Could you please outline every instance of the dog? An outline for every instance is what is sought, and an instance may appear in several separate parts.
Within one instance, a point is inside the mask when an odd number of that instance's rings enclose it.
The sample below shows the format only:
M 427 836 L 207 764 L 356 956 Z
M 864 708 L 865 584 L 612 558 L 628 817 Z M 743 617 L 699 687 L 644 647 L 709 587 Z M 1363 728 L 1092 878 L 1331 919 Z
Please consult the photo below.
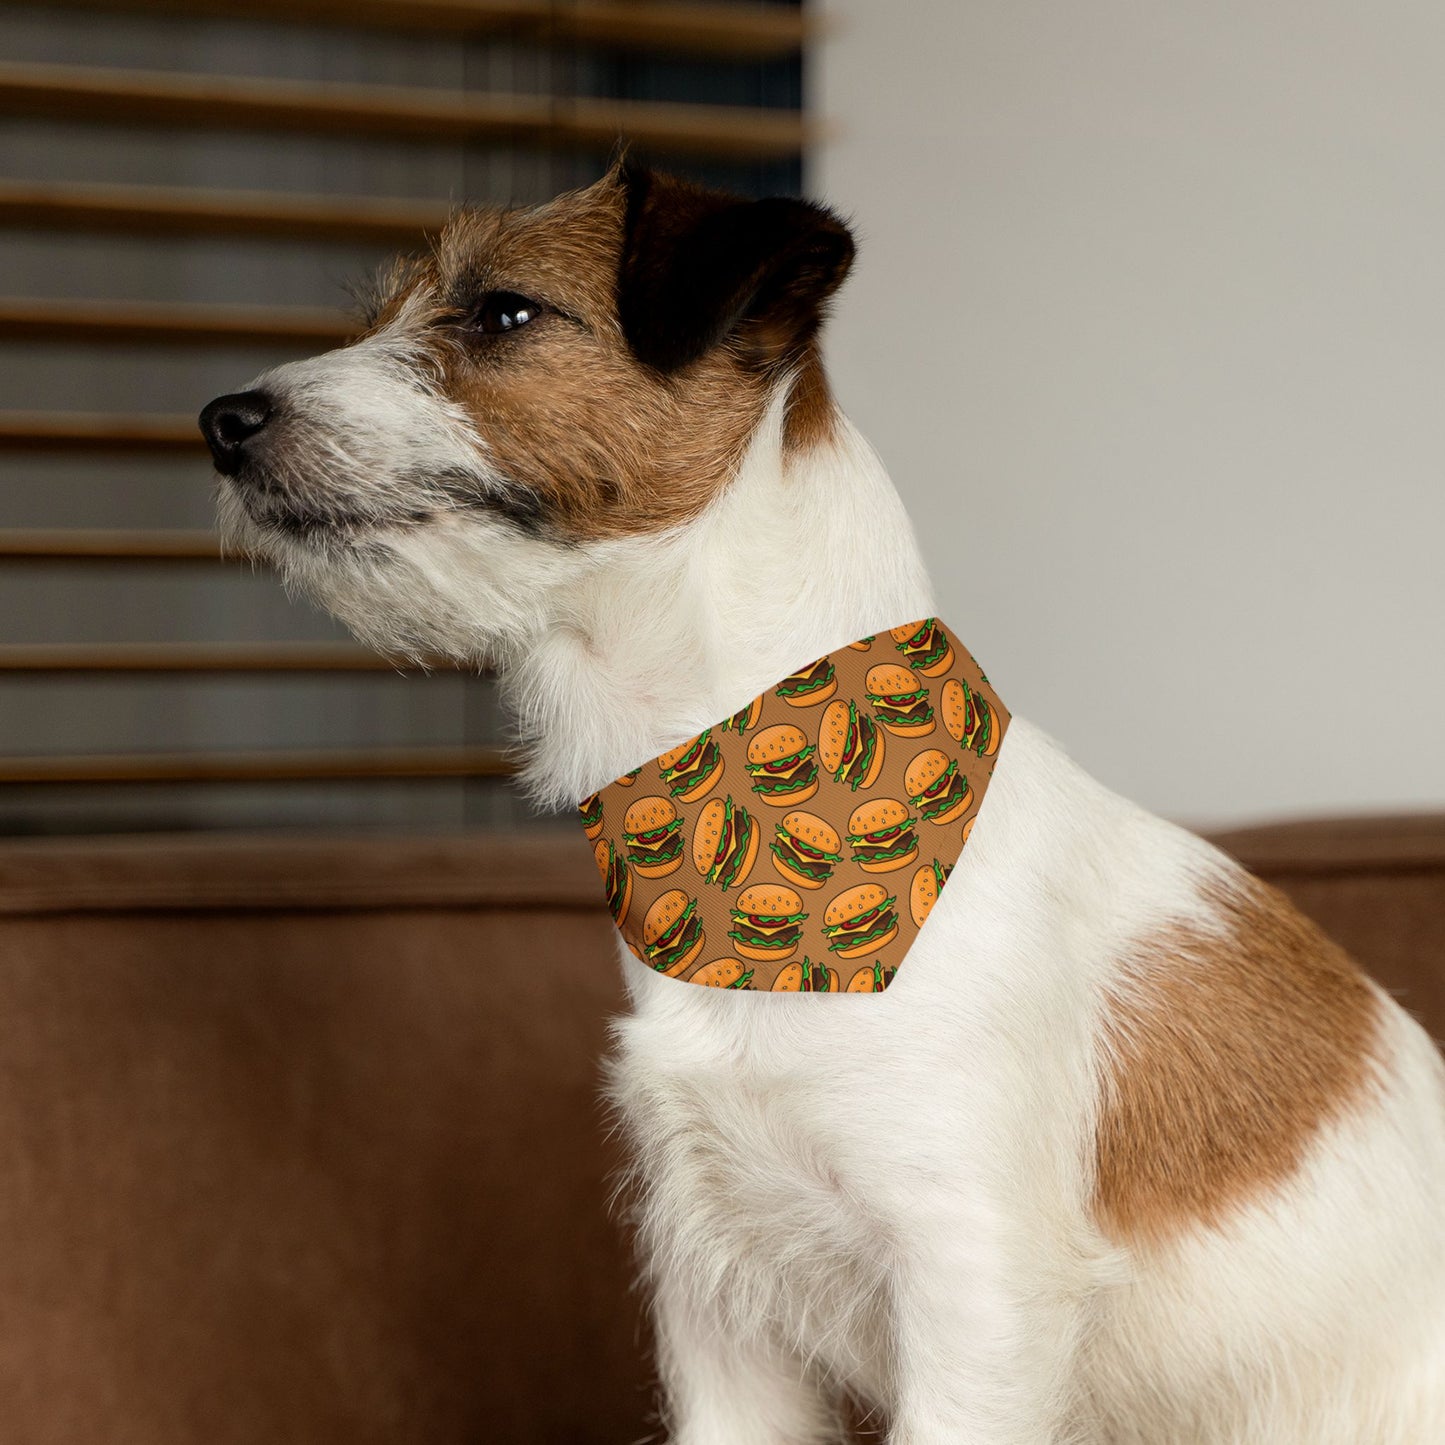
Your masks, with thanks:
M 887 992 L 865 999 L 709 990 L 660 976 L 619 946 L 632 1012 L 616 1024 L 610 1088 L 635 1159 L 641 1250 L 655 1318 L 666 1423 L 674 1445 L 806 1445 L 839 1439 L 845 1401 L 863 1402 L 897 1445 L 1414 1445 L 1445 1439 L 1445 1068 L 1423 1029 L 1279 896 L 1200 839 L 1110 794 L 1025 720 L 1013 720 L 966 849 Z M 459 211 L 428 255 L 388 274 L 359 341 L 268 373 L 201 413 L 217 469 L 222 530 L 386 653 L 494 666 L 526 753 L 522 782 L 542 804 L 568 806 L 731 713 L 806 660 L 937 609 L 908 519 L 879 459 L 833 403 L 820 357 L 819 327 L 855 253 L 848 226 L 828 209 L 793 199 L 743 201 L 622 160 L 599 183 L 532 209 Z

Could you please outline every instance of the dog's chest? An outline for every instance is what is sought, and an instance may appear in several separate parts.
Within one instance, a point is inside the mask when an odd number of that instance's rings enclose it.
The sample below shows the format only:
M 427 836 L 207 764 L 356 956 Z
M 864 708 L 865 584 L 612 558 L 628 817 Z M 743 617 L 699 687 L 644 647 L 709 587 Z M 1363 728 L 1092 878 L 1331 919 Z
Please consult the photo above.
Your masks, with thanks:
M 886 1233 L 870 1207 L 868 1135 L 871 1101 L 860 1093 L 841 1040 L 832 1048 L 813 1031 L 800 1038 L 796 1018 L 759 1019 L 753 1011 L 705 1009 L 693 1015 L 684 1038 L 673 1015 L 653 1015 L 645 1008 L 621 1024 L 613 1072 L 614 1097 L 626 1121 L 638 1167 L 643 1222 L 653 1257 L 660 1251 L 687 1278 L 707 1282 L 734 1316 L 740 1309 L 840 1374 L 881 1385 Z M 714 996 L 708 1003 L 737 1004 Z M 759 1023 L 772 1039 L 759 1038 Z

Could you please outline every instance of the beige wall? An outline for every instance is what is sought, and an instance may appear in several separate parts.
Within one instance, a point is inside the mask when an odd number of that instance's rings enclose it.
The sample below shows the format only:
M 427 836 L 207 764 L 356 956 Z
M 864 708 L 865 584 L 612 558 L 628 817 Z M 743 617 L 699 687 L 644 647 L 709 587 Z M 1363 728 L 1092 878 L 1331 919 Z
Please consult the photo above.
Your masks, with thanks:
M 1017 710 L 1043 725 L 1101 779 L 1158 811 L 1200 823 L 1313 812 L 1445 806 L 1445 36 L 1445 8 L 1394 0 L 1069 5 L 1028 0 L 824 0 L 837 30 L 812 70 L 812 102 L 844 131 L 816 160 L 809 187 L 854 218 L 863 251 L 832 325 L 829 354 L 840 398 L 883 453 L 915 517 L 949 617 Z

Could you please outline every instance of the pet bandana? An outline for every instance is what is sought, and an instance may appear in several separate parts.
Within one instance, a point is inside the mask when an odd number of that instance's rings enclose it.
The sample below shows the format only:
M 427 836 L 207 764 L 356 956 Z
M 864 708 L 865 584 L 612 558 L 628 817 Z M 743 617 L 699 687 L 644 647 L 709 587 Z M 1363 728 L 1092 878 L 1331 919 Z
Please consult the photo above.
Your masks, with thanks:
M 888 986 L 945 885 L 982 804 L 1009 715 L 971 656 L 934 617 L 853 642 L 789 675 L 730 717 L 618 779 L 578 805 L 614 919 L 635 956 L 666 976 L 705 986 L 771 991 L 880 992 Z

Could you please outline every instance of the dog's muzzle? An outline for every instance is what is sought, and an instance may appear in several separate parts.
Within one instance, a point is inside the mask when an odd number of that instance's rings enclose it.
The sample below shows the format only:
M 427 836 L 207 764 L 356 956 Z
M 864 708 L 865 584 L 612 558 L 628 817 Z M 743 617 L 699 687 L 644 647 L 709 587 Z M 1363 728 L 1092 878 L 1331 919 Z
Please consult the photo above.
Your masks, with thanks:
M 235 477 L 247 461 L 247 448 L 266 427 L 274 412 L 274 400 L 266 393 L 258 390 L 220 396 L 212 401 L 200 412 L 199 425 L 213 458 L 216 470 L 224 476 Z

